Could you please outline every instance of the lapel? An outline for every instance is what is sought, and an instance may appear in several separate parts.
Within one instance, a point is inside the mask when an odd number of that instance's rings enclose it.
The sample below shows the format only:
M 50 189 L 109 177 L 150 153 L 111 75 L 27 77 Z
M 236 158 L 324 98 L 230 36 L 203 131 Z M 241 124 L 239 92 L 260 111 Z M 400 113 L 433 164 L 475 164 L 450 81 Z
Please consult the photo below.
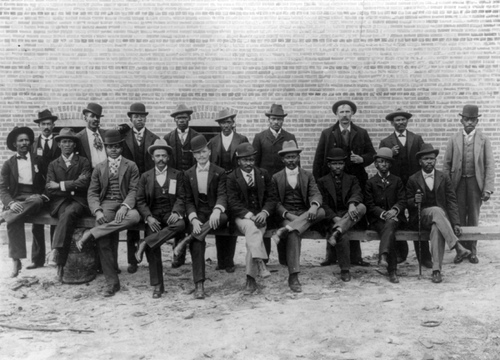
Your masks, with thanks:
M 351 180 L 344 172 L 342 179 L 342 199 L 345 203 L 351 186 Z
M 156 167 L 154 167 L 151 171 L 147 173 L 146 186 L 146 193 L 149 194 L 149 197 L 153 195 L 154 193 L 154 187 L 155 177 Z M 168 168 L 167 171 L 167 180 L 165 181 L 168 181 Z
M 154 143 L 154 137 L 153 133 L 146 128 L 145 127 L 144 136 L 144 152 L 146 155 L 148 151 L 147 148 Z
M 229 149 L 231 157 L 232 160 L 236 149 L 239 144 L 239 140 L 236 133 L 234 133 L 233 136 Z M 223 149 L 222 141 L 222 138 L 220 138 L 220 143 L 221 153 Z
M 441 173 L 436 170 L 435 171 L 434 187 L 433 191 L 435 191 L 437 195 L 437 191 L 436 191 L 440 186 L 444 179 L 442 173 Z
M 106 161 L 103 163 L 101 163 L 101 188 L 104 194 L 106 193 L 109 183 L 109 168 L 107 158 Z
M 278 192 L 280 200 L 282 203 L 284 201 L 286 182 L 286 174 L 285 169 L 284 169 L 280 171 L 275 175 L 277 184 L 278 184 Z
M 265 132 L 265 138 L 272 144 L 273 144 L 278 140 L 274 136 L 270 129 L 268 128 Z M 281 137 L 281 134 L 280 135 Z
M 247 183 L 240 168 L 237 168 L 235 172 L 235 174 L 236 180 L 240 188 L 241 189 L 245 199 L 245 202 L 248 203 L 248 188 Z
M 334 177 L 333 176 L 330 172 L 326 178 L 326 189 L 327 189 L 329 193 L 331 198 L 332 198 L 336 208 L 337 206 L 337 195 L 335 189 Z
M 133 131 L 133 129 L 131 129 L 127 134 L 125 137 L 125 142 L 132 155 L 132 156 L 135 161 L 134 143 L 133 143 L 135 140 L 135 135 Z
M 11 176 L 14 181 L 12 184 L 16 184 L 17 187 L 19 176 L 17 160 L 16 155 L 17 157 L 17 153 L 10 159 L 11 163 L 11 167 L 12 171 L 11 172 Z
M 122 159 L 120 163 L 118 171 L 119 187 L 121 188 L 123 178 L 126 172 L 128 167 L 128 163 L 124 157 L 122 157 Z
M 195 206 L 198 207 L 198 200 L 199 192 L 197 180 L 196 165 L 195 167 L 188 170 L 189 179 L 191 188 L 195 202 Z M 209 179 L 208 184 L 210 184 L 210 180 Z
M 335 147 L 341 147 L 342 142 L 340 126 L 338 122 L 332 127 L 332 131 L 330 135 L 332 138 L 333 136 L 333 143 L 332 141 L 328 141 L 328 144 L 336 144 Z
M 349 146 L 351 146 L 351 145 L 353 141 L 353 140 L 357 134 L 357 130 L 355 126 L 351 122 L 351 129 L 350 133 Z
M 299 166 L 298 181 L 298 185 L 300 186 L 301 192 L 302 197 L 306 204 L 308 203 L 308 178 L 306 173 Z
M 212 187 L 211 185 L 215 176 L 215 167 L 210 163 L 208 175 L 207 190 L 209 196 L 210 192 L 210 188 Z M 216 186 L 215 188 L 217 188 Z
M 462 159 L 463 153 L 463 143 L 464 143 L 463 139 L 463 135 L 462 131 L 456 134 L 453 141 L 456 149 L 457 149 L 458 153 L 458 155 L 454 158 L 458 159 Z
M 483 143 L 484 141 L 482 136 L 482 132 L 479 131 L 481 130 L 476 130 L 476 132 L 474 136 L 474 162 L 475 166 L 478 166 L 479 160 L 479 158 L 483 150 Z
M 418 174 L 416 177 L 416 181 L 425 196 L 426 190 L 426 186 L 425 181 L 423 177 L 422 171 L 420 170 L 419 169 Z M 436 188 L 436 182 L 435 180 L 434 189 Z
M 415 139 L 415 134 L 407 130 L 407 142 L 406 146 L 407 150 L 407 155 L 409 159 L 410 156 L 410 150 L 412 146 Z
M 81 131 L 83 131 L 81 142 L 84 152 L 86 156 L 91 163 L 92 164 L 91 158 L 91 154 L 89 145 L 89 141 L 86 128 L 85 129 Z
M 59 171 L 57 172 L 66 173 L 67 173 L 69 169 L 72 169 L 74 165 L 74 160 L 76 155 L 73 156 L 73 159 L 72 159 L 70 168 L 66 168 L 65 162 L 64 161 L 62 155 L 61 155 L 57 158 L 56 163 L 56 164 L 59 169 L 58 169 Z
M 265 183 L 263 174 L 262 173 L 258 168 L 254 167 L 255 186 L 257 187 L 258 197 L 259 201 L 259 205 L 262 206 L 264 198 L 265 187 Z
M 385 189 L 384 184 L 382 181 L 382 179 L 377 172 L 374 176 L 374 179 L 375 185 L 383 190 Z

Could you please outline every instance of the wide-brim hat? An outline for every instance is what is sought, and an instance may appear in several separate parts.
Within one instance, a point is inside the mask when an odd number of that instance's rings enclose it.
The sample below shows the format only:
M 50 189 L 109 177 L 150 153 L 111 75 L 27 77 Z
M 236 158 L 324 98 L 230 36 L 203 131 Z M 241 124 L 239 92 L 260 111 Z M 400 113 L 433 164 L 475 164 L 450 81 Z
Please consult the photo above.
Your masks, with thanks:
M 392 162 L 394 161 L 393 154 L 391 149 L 386 147 L 381 147 L 383 148 L 379 148 L 374 156 L 373 155 L 374 161 L 376 158 L 380 158 L 391 161 Z
M 284 111 L 282 105 L 276 104 L 272 104 L 269 112 L 267 112 L 264 114 L 268 117 L 272 116 L 281 117 L 285 117 L 289 114 L 284 113 Z
M 206 137 L 200 134 L 192 138 L 190 142 L 191 148 L 191 150 L 190 151 L 194 153 L 202 150 L 207 147 L 207 142 Z
M 157 138 L 153 144 L 154 145 L 149 146 L 148 149 L 148 153 L 151 155 L 153 155 L 154 151 L 158 149 L 162 149 L 166 150 L 168 154 L 172 154 L 173 152 L 173 148 L 170 146 L 168 144 L 164 139 L 160 138 L 158 140 Z
M 98 117 L 102 117 L 105 115 L 102 115 L 102 106 L 96 103 L 89 103 L 86 108 L 82 110 L 82 114 L 85 115 L 86 112 L 90 112 L 97 116 Z
M 146 109 L 144 104 L 140 103 L 135 103 L 130 106 L 130 111 L 126 113 L 129 118 L 132 114 L 146 115 L 146 117 L 149 113 L 150 112 L 146 112 Z
M 424 143 L 422 146 L 420 151 L 416 153 L 416 157 L 417 161 L 421 157 L 427 154 L 433 153 L 437 156 L 439 153 L 439 149 L 433 149 L 435 148 L 431 145 L 433 144 Z
M 236 157 L 239 158 L 247 157 L 253 155 L 255 155 L 257 152 L 254 148 L 250 143 L 243 143 L 239 145 L 238 145 L 235 151 Z
M 194 111 L 186 106 L 185 104 L 181 104 L 177 106 L 173 113 L 170 114 L 170 116 L 174 118 L 178 115 L 184 113 L 191 115 Z
M 17 126 L 8 134 L 7 139 L 7 147 L 12 151 L 16 152 L 17 150 L 15 146 L 13 144 L 16 140 L 18 135 L 21 134 L 27 134 L 29 138 L 31 144 L 33 144 L 34 140 L 34 133 L 32 129 L 28 127 L 17 127 Z
M 458 114 L 461 116 L 471 118 L 477 118 L 481 116 L 483 116 L 479 114 L 478 106 L 476 105 L 464 105 L 462 113 Z
M 35 119 L 34 122 L 38 124 L 42 121 L 47 120 L 57 121 L 58 117 L 51 114 L 50 110 L 46 109 L 38 113 L 38 119 Z
M 120 143 L 124 141 L 119 131 L 114 129 L 110 129 L 112 130 L 107 130 L 104 135 L 104 140 L 103 138 L 104 145 L 111 145 Z
M 283 143 L 282 150 L 278 151 L 278 154 L 282 156 L 288 153 L 299 153 L 299 155 L 302 151 L 303 150 L 299 148 L 294 140 L 289 140 L 291 141 L 286 141 Z
M 340 100 L 333 104 L 332 109 L 333 113 L 336 114 L 339 106 L 347 104 L 347 106 L 348 104 L 351 108 L 354 115 L 357 111 L 357 107 L 356 104 L 348 100 Z
M 233 113 L 228 109 L 224 109 L 220 111 L 219 112 L 215 120 L 213 121 L 219 122 L 227 119 L 236 117 L 237 114 Z
M 347 157 L 343 149 L 339 148 L 334 148 L 330 149 L 327 155 L 327 160 L 330 161 L 344 161 L 348 158 Z
M 394 117 L 398 116 L 402 116 L 406 118 L 406 119 L 410 119 L 412 116 L 412 114 L 403 110 L 402 108 L 397 108 L 395 111 L 389 114 L 384 118 L 389 121 L 393 121 Z
M 79 139 L 71 128 L 65 128 L 61 129 L 58 135 L 54 137 L 55 141 L 58 142 L 64 139 L 69 139 L 75 141 L 73 142 L 77 142 L 80 140 Z

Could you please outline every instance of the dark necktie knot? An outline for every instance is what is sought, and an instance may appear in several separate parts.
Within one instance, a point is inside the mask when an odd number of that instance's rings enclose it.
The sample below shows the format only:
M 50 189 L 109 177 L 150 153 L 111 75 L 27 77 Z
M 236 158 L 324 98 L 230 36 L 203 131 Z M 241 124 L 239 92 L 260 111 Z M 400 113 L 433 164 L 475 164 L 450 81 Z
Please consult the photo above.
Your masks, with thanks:
M 16 158 L 18 159 L 22 159 L 27 160 L 27 156 L 25 155 L 17 155 Z

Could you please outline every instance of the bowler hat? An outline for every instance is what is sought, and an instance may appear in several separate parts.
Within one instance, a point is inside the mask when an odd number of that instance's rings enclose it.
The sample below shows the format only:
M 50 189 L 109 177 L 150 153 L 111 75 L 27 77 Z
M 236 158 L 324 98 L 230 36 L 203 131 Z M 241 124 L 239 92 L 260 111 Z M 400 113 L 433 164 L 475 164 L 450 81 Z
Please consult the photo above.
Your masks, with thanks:
M 482 115 L 478 114 L 478 106 L 476 105 L 465 105 L 461 114 L 458 114 L 461 116 L 471 118 L 477 118 L 481 116 Z
M 332 109 L 333 113 L 336 114 L 337 112 L 338 107 L 346 104 L 350 106 L 353 113 L 354 115 L 357 111 L 357 106 L 352 102 L 348 100 L 340 100 L 333 104 Z
M 239 158 L 247 157 L 253 155 L 255 155 L 257 153 L 253 146 L 249 143 L 242 143 L 238 145 L 235 151 L 236 157 Z
M 75 141 L 73 142 L 77 142 L 80 140 L 79 139 L 71 128 L 62 128 L 57 136 L 54 138 L 56 142 L 58 142 L 64 139 L 69 139 Z
M 119 131 L 114 129 L 110 129 L 112 130 L 107 130 L 104 135 L 104 145 L 111 145 L 120 143 L 124 141 Z
M 389 114 L 384 118 L 389 121 L 393 121 L 393 119 L 397 116 L 402 116 L 406 118 L 406 119 L 410 119 L 412 116 L 412 114 L 403 110 L 402 108 L 397 108 L 395 111 Z
M 334 148 L 330 149 L 327 155 L 327 160 L 330 161 L 345 161 L 345 160 L 347 157 L 343 149 L 339 148 Z
M 150 113 L 146 112 L 145 105 L 141 103 L 135 103 L 130 106 L 130 111 L 126 113 L 129 118 L 132 114 L 146 115 L 146 116 Z
M 291 141 L 286 141 L 283 143 L 282 150 L 278 151 L 279 156 L 280 155 L 284 155 L 292 152 L 300 154 L 302 151 L 303 150 L 299 148 L 294 140 L 289 140 Z
M 17 127 L 17 126 L 8 134 L 7 139 L 7 147 L 12 151 L 17 151 L 16 147 L 12 144 L 17 141 L 16 140 L 18 135 L 23 134 L 27 134 L 31 144 L 33 144 L 34 140 L 34 133 L 32 129 L 28 127 Z
M 380 158 L 391 161 L 392 163 L 394 160 L 392 154 L 393 156 L 393 154 L 391 149 L 386 147 L 381 147 L 383 148 L 379 148 L 376 153 L 373 157 L 374 159 L 379 158 Z
M 191 145 L 191 149 L 190 151 L 194 153 L 202 150 L 207 146 L 207 142 L 206 138 L 202 135 L 201 134 L 192 138 L 190 143 Z
M 219 112 L 215 120 L 217 122 L 225 120 L 229 118 L 233 118 L 237 115 L 229 111 L 229 109 L 224 109 L 220 111 Z
M 168 154 L 172 154 L 173 150 L 171 146 L 169 146 L 167 142 L 164 139 L 160 138 L 158 140 L 157 138 L 153 144 L 154 145 L 149 146 L 148 149 L 148 153 L 151 155 L 153 155 L 154 151 L 158 149 L 162 149 L 166 150 Z
M 35 119 L 34 122 L 39 124 L 41 121 L 48 120 L 56 121 L 59 118 L 56 116 L 52 115 L 52 113 L 47 109 L 38 113 L 38 119 Z
M 287 116 L 286 112 L 285 114 L 282 105 L 276 104 L 272 104 L 272 105 L 269 112 L 267 112 L 264 114 L 268 117 L 273 116 L 279 117 L 283 117 L 283 118 Z
M 422 146 L 420 151 L 416 153 L 416 157 L 417 161 L 421 157 L 427 154 L 433 153 L 437 156 L 439 153 L 439 149 L 434 149 L 432 145 L 433 144 L 424 143 Z
M 103 115 L 102 114 L 102 106 L 96 103 L 89 103 L 86 108 L 82 110 L 82 114 L 86 115 L 85 114 L 86 112 L 90 112 L 97 116 L 98 118 L 105 116 Z
M 171 117 L 175 118 L 177 115 L 185 113 L 189 115 L 193 114 L 193 110 L 189 108 L 186 105 L 182 104 L 181 104 L 177 106 L 173 113 L 170 114 Z

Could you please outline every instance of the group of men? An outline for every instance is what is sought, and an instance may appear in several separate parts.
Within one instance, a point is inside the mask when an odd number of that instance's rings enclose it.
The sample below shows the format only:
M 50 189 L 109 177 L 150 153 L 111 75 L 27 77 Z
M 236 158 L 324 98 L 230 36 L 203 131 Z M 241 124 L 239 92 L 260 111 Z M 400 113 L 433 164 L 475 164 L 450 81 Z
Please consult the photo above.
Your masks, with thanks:
M 17 153 L 2 166 L 0 182 L 0 197 L 4 205 L 0 220 L 7 223 L 9 254 L 13 261 L 12 276 L 17 276 L 26 253 L 23 217 L 39 212 L 47 202 L 51 215 L 59 219 L 56 226 L 51 227 L 52 246 L 57 269 L 57 278 L 62 281 L 73 231 L 79 218 L 89 214 L 96 218 L 95 227 L 85 231 L 75 245 L 80 249 L 96 241 L 101 269 L 107 281 L 102 295 L 111 297 L 120 289 L 118 261 L 118 233 L 127 229 L 127 247 L 128 273 L 135 273 L 145 253 L 148 262 L 154 298 L 160 298 L 164 290 L 161 245 L 168 241 L 174 245 L 172 267 L 183 266 L 187 247 L 191 251 L 195 299 L 205 298 L 205 238 L 211 230 L 229 225 L 230 231 L 235 228 L 246 237 L 246 294 L 253 294 L 258 288 L 256 278 L 272 276 L 266 266 L 271 249 L 270 239 L 263 236 L 269 226 L 277 229 L 272 238 L 277 244 L 279 263 L 288 267 L 290 290 L 302 292 L 299 279 L 301 236 L 312 225 L 326 234 L 327 250 L 323 266 L 338 263 L 342 281 L 351 281 L 350 265 L 370 265 L 363 260 L 359 241 L 350 241 L 346 234 L 351 227 L 365 229 L 369 226 L 380 233 L 379 265 L 387 268 L 390 282 L 398 283 L 397 264 L 407 260 L 408 244 L 394 239 L 397 228 L 430 229 L 430 243 L 423 241 L 414 242 L 419 263 L 433 269 L 432 282 L 442 282 L 441 271 L 445 243 L 456 251 L 455 264 L 467 259 L 472 263 L 478 263 L 476 242 L 459 243 L 460 226 L 477 226 L 481 203 L 489 199 L 494 189 L 494 161 L 490 140 L 476 127 L 480 116 L 477 105 L 466 105 L 460 115 L 463 129 L 451 138 L 447 146 L 443 172 L 435 169 L 438 150 L 407 129 L 412 114 L 399 109 L 385 117 L 396 130 L 381 142 L 376 152 L 368 132 L 351 121 L 358 107 L 350 100 L 340 100 L 332 106 L 338 122 L 321 132 L 311 173 L 300 167 L 300 149 L 294 135 L 282 129 L 287 115 L 281 105 L 273 104 L 267 113 L 269 128 L 256 135 L 251 145 L 248 138 L 234 131 L 236 114 L 222 109 L 215 119 L 222 131 L 209 141 L 189 126 L 193 110 L 180 104 L 171 115 L 177 128 L 161 138 L 146 128 L 148 113 L 143 103 L 132 104 L 127 114 L 132 126 L 124 125 L 105 131 L 99 128 L 103 109 L 99 104 L 89 103 L 82 113 L 88 126 L 76 135 L 71 128 L 63 128 L 55 137 L 53 131 L 56 118 L 49 110 L 43 110 L 35 121 L 40 126 L 41 135 L 36 139 L 30 127 L 17 127 L 7 136 L 7 147 Z M 231 273 L 235 271 L 234 259 L 236 236 L 216 236 L 217 269 Z M 32 263 L 27 268 L 32 270 L 45 264 L 45 242 L 43 225 L 33 225 Z M 133 227 L 142 219 L 146 223 L 144 239 Z M 369 180 L 365 168 L 373 163 L 378 172 Z

